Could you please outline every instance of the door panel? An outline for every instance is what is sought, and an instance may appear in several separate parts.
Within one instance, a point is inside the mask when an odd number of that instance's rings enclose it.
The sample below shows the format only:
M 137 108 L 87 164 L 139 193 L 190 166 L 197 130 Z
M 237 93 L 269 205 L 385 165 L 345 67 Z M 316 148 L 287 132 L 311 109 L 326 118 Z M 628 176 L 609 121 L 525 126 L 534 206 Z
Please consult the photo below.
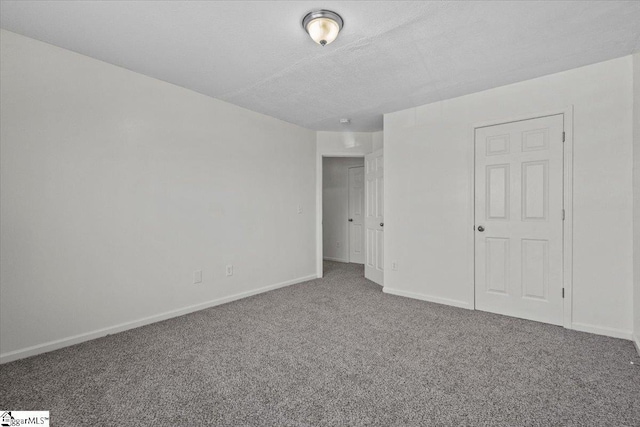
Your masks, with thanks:
M 521 258 L 522 256 L 522 291 L 523 297 L 538 299 L 545 301 L 547 300 L 548 290 L 548 250 L 549 242 L 546 240 L 522 239 Z
M 522 163 L 522 174 L 523 178 L 522 189 L 523 206 L 522 210 L 523 214 L 523 221 L 528 220 L 547 220 L 548 190 L 548 178 L 547 167 L 548 163 L 545 159 L 544 161 Z
M 383 192 L 384 180 L 383 158 L 382 149 L 371 154 L 365 156 L 365 206 L 366 250 L 365 277 L 383 286 L 384 268 L 384 253 L 383 249 L 384 245 L 384 190 Z
M 485 242 L 486 248 L 486 288 L 487 292 L 503 294 L 507 294 L 508 290 L 507 284 L 509 280 L 509 239 L 501 238 L 487 238 Z
M 509 164 L 505 165 L 497 165 L 487 166 L 487 198 L 488 202 L 487 207 L 487 219 L 508 219 L 510 203 L 509 202 Z
M 562 289 L 563 199 L 563 114 L 475 129 L 475 301 L 476 309 L 561 325 L 563 320 Z
M 349 262 L 363 264 L 365 263 L 364 255 L 365 250 L 364 243 L 364 210 L 365 206 L 364 187 L 364 167 L 353 167 L 349 169 L 349 188 L 348 192 L 349 206 Z

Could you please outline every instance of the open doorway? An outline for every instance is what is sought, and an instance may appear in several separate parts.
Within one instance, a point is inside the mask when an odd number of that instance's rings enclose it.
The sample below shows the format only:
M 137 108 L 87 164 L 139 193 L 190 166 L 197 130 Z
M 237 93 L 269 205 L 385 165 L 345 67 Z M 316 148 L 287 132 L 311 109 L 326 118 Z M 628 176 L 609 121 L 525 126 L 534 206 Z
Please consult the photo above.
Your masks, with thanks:
M 368 154 L 339 153 L 335 154 L 319 154 L 317 165 L 317 277 L 324 277 L 326 263 L 333 263 L 334 268 L 347 265 L 357 268 L 363 265 L 363 276 L 383 287 L 384 277 L 384 194 L 384 180 L 383 151 L 380 149 Z M 356 195 L 349 204 L 350 174 L 351 176 L 351 194 Z M 361 186 L 364 191 L 360 198 Z
M 356 264 L 363 265 L 365 261 L 365 236 L 364 232 L 365 186 L 364 157 L 322 157 L 322 225 L 323 259 L 327 261 Z

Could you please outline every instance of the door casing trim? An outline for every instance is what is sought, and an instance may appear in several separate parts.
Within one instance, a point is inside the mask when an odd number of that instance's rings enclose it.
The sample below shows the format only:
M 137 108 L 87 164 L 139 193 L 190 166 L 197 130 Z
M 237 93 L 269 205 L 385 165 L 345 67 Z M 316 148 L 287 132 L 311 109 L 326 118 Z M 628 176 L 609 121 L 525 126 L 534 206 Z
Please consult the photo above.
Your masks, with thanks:
M 333 153 L 329 152 L 316 154 L 316 273 L 318 278 L 323 278 L 323 158 L 327 157 L 346 158 L 365 158 L 365 153 L 353 153 L 337 152 Z

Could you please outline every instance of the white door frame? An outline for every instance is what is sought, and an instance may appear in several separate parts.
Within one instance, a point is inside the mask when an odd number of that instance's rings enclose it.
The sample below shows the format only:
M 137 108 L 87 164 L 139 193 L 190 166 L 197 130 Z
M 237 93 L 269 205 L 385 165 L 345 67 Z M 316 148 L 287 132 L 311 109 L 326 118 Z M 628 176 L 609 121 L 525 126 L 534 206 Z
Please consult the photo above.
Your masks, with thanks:
M 334 153 L 318 153 L 316 160 L 316 274 L 318 278 L 323 278 L 323 213 L 323 158 L 327 157 L 342 158 L 360 158 L 364 159 L 364 154 L 358 153 L 353 153 L 338 152 Z
M 563 115 L 564 130 L 565 134 L 563 168 L 563 202 L 565 213 L 565 219 L 563 223 L 563 286 L 564 290 L 563 313 L 563 326 L 572 330 L 573 251 L 573 105 L 560 109 L 540 112 L 516 116 L 504 119 L 487 121 L 474 124 L 471 129 L 472 153 L 469 157 L 470 185 L 470 224 L 468 228 L 469 250 L 469 256 L 472 261 L 469 268 L 469 273 L 474 310 L 475 308 L 475 205 L 475 137 L 476 129 L 491 126 L 555 115 Z

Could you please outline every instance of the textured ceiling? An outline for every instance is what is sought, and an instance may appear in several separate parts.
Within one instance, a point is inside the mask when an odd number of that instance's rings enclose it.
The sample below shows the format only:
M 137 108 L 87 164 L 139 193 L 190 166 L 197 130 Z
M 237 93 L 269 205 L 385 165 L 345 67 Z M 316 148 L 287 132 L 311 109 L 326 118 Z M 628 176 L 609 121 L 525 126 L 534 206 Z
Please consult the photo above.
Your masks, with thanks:
M 379 2 L 295 1 L 291 2 L 123 1 L 3 1 L 0 10 L 0 24 L 2 28 L 68 49 L 293 123 L 316 130 L 374 131 L 382 129 L 382 114 L 557 72 L 630 54 L 640 50 L 640 1 L 568 2 Z M 324 48 L 312 42 L 300 26 L 301 18 L 315 8 L 329 8 L 341 14 L 345 21 L 344 29 L 334 43 Z M 351 126 L 339 124 L 340 117 L 352 118 Z

